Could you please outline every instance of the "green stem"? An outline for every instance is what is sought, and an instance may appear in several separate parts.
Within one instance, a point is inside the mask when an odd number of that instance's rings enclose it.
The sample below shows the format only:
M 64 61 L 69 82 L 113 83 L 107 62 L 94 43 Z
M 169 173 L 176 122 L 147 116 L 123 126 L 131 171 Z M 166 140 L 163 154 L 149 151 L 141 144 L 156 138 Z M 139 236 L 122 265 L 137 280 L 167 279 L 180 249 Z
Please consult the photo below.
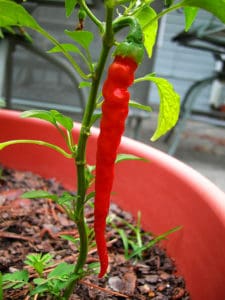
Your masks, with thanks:
M 127 39 L 129 39 L 129 37 L 132 37 L 133 39 L 142 41 L 142 30 L 140 25 L 136 18 L 132 17 L 133 16 L 129 16 L 127 17 L 118 17 L 113 23 L 113 27 L 114 33 L 116 33 L 120 30 L 124 28 L 129 26 L 130 28 L 129 32 L 126 38 Z
M 40 146 L 44 146 L 52 149 L 58 152 L 64 156 L 65 157 L 70 159 L 73 158 L 73 155 L 69 153 L 68 153 L 58 146 L 44 141 L 38 140 L 11 140 L 9 141 L 5 141 L 7 142 L 0 143 L 0 150 L 1 150 L 8 146 L 18 144 L 35 144 Z
M 76 145 L 74 143 L 72 132 L 73 131 L 67 131 L 67 144 L 69 148 L 72 153 L 75 153 L 76 149 Z
M 176 10 L 183 7 L 182 2 L 178 3 L 174 5 L 169 7 L 170 8 L 165 9 L 159 13 L 147 24 L 145 25 L 148 26 L 156 21 L 165 15 L 171 12 L 172 11 Z M 142 28 L 142 29 L 143 30 L 145 27 Z
M 89 18 L 94 22 L 99 29 L 99 30 L 102 34 L 104 32 L 104 28 L 101 21 L 94 15 L 87 5 L 85 0 L 80 0 L 79 2 L 80 6 L 84 9 Z
M 0 271 L 0 300 L 3 299 L 3 285 L 2 274 Z
M 47 32 L 41 27 L 40 26 L 37 30 L 38 32 L 44 36 L 49 40 L 55 45 L 58 46 L 64 55 L 68 60 L 80 76 L 84 79 L 88 79 L 90 77 L 84 73 L 79 66 L 75 61 L 71 55 L 66 51 L 65 50 L 59 42 L 51 35 Z
M 78 259 L 73 273 L 78 276 L 71 282 L 65 291 L 64 294 L 65 299 L 69 299 L 69 298 L 72 293 L 78 277 L 80 270 L 81 272 L 86 261 L 88 249 L 88 240 L 85 220 L 84 213 L 84 206 L 87 186 L 86 181 L 85 175 L 86 159 L 86 146 L 88 137 L 90 133 L 91 122 L 92 118 L 96 105 L 96 100 L 99 86 L 101 78 L 105 65 L 109 52 L 112 46 L 113 46 L 114 38 L 112 27 L 113 8 L 106 7 L 106 29 L 105 33 L 103 37 L 103 43 L 101 52 L 96 69 L 93 75 L 92 80 L 92 84 L 88 100 L 83 117 L 81 129 L 77 147 L 76 163 L 77 173 L 77 196 L 76 206 L 74 209 L 74 218 L 76 222 L 78 228 L 80 239 L 80 249 Z

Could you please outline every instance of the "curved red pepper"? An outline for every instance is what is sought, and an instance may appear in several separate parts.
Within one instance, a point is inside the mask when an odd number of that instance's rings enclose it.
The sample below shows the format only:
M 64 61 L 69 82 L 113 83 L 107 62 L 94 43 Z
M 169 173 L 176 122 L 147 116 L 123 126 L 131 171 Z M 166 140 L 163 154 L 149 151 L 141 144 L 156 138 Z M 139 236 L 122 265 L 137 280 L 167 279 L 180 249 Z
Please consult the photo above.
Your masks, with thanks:
M 137 67 L 137 63 L 133 59 L 128 57 L 116 56 L 113 62 L 108 69 L 108 75 L 103 87 L 103 93 L 104 101 L 102 107 L 102 117 L 100 125 L 100 132 L 97 145 L 96 166 L 95 191 L 95 209 L 94 213 L 95 217 L 94 225 L 95 235 L 98 253 L 100 260 L 101 269 L 99 275 L 100 278 L 106 273 L 108 265 L 108 257 L 105 237 L 106 217 L 107 217 L 110 203 L 110 196 L 112 188 L 114 175 L 114 165 L 117 154 L 117 150 L 125 127 L 125 121 L 128 114 L 128 105 L 130 97 L 128 87 L 134 82 L 134 73 Z

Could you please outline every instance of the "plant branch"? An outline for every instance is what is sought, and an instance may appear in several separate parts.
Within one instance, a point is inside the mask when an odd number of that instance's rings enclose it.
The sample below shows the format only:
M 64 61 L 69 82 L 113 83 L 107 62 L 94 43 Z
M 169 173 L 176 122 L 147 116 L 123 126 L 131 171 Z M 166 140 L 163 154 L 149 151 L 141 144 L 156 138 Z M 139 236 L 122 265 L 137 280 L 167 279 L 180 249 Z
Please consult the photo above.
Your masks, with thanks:
M 79 2 L 80 6 L 84 9 L 88 16 L 96 25 L 99 29 L 99 30 L 102 34 L 104 32 L 104 28 L 101 21 L 94 15 L 87 5 L 85 0 L 80 0 Z
M 182 3 L 178 3 L 174 5 L 169 7 L 166 9 L 165 9 L 159 13 L 147 24 L 145 25 L 148 26 L 152 23 L 153 23 L 165 15 L 171 12 L 172 11 L 176 10 L 183 7 Z M 144 26 L 142 29 L 143 29 L 146 27 Z
M 73 155 L 65 151 L 60 147 L 56 145 L 44 141 L 38 140 L 11 140 L 9 141 L 5 141 L 7 142 L 0 143 L 0 150 L 2 150 L 6 147 L 17 144 L 33 144 L 41 146 L 44 146 L 52 149 L 58 152 L 64 156 L 65 157 L 70 159 L 73 158 Z
M 80 76 L 84 79 L 88 79 L 90 77 L 84 73 L 79 66 L 75 61 L 71 55 L 66 51 L 65 50 L 59 42 L 51 35 L 47 32 L 41 27 L 40 26 L 37 30 L 38 32 L 44 36 L 49 40 L 55 45 L 59 47 L 63 54 L 68 60 Z

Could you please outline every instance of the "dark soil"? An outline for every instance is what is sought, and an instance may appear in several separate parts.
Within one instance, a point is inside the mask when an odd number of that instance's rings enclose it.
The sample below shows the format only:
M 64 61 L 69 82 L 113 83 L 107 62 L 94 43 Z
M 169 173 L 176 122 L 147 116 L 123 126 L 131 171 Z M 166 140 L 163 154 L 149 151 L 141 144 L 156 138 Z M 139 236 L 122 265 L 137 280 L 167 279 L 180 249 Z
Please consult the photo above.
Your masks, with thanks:
M 22 199 L 21 194 L 26 191 L 40 189 L 59 194 L 63 193 L 63 187 L 52 179 L 46 180 L 29 172 L 22 172 L 3 168 L 0 179 L 0 271 L 4 273 L 24 269 L 23 261 L 28 253 L 45 253 L 50 252 L 54 257 L 54 262 L 57 264 L 63 261 L 74 263 L 77 257 L 77 249 L 73 243 L 59 237 L 63 234 L 77 236 L 77 231 L 75 226 L 67 217 L 60 207 L 49 199 Z M 184 279 L 176 273 L 176 268 L 172 259 L 167 256 L 165 250 L 157 245 L 145 252 L 142 260 L 137 261 L 125 260 L 123 244 L 116 230 L 109 226 L 107 229 L 110 263 L 108 275 L 103 279 L 98 279 L 96 274 L 87 276 L 79 282 L 71 299 L 132 299 L 175 300 L 173 299 L 189 300 L 190 296 L 186 290 Z M 4 290 L 4 299 L 31 299 L 26 288 L 25 289 L 9 290 Z M 113 203 L 110 214 L 122 218 L 134 225 L 134 221 L 129 213 L 122 211 Z M 87 264 L 97 262 L 98 258 L 95 247 L 89 249 Z M 93 227 L 93 210 L 92 206 L 87 206 L 86 217 L 89 226 Z M 116 217 L 113 223 L 119 228 L 124 224 Z M 30 276 L 34 276 L 34 271 L 25 266 L 29 270 Z M 131 235 L 130 229 L 126 227 L 126 235 Z M 153 238 L 148 235 L 144 238 L 148 241 Z M 37 299 L 51 299 L 46 296 Z

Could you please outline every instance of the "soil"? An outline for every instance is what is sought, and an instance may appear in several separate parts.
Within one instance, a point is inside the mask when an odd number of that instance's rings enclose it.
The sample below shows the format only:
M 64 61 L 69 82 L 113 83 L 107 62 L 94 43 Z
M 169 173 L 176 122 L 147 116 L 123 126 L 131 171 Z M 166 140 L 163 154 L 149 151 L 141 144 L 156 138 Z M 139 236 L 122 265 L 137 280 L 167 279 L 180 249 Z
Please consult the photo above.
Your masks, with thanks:
M 74 263 L 77 257 L 77 250 L 73 242 L 60 238 L 62 234 L 77 237 L 77 231 L 75 226 L 67 217 L 63 210 L 50 199 L 25 199 L 21 197 L 22 193 L 31 190 L 45 190 L 52 193 L 62 194 L 64 190 L 62 186 L 53 179 L 45 179 L 31 173 L 12 170 L 2 167 L 0 179 L 0 269 L 1 273 L 13 272 L 25 268 L 29 271 L 30 277 L 35 276 L 34 271 L 23 263 L 27 254 L 34 253 L 51 253 L 54 257 L 54 261 L 56 265 L 61 262 Z M 155 245 L 143 253 L 143 260 L 126 260 L 124 256 L 124 247 L 117 230 L 108 225 L 107 234 L 110 264 L 108 274 L 105 278 L 99 280 L 96 274 L 88 275 L 78 283 L 71 299 L 109 299 L 138 299 L 167 300 L 171 299 L 190 300 L 189 294 L 185 287 L 185 280 L 177 274 L 174 261 L 167 255 L 165 250 L 159 245 Z M 113 224 L 118 228 L 123 227 L 128 237 L 132 233 L 128 226 L 124 227 L 124 223 L 121 219 L 125 220 L 131 224 L 135 224 L 131 215 L 123 211 L 113 203 L 110 209 L 110 215 L 114 217 Z M 4 291 L 4 299 L 30 299 L 27 287 L 22 289 L 10 289 Z M 92 205 L 87 205 L 86 214 L 86 219 L 89 226 L 93 228 L 93 209 Z M 95 245 L 89 250 L 87 264 L 98 262 Z M 154 238 L 149 234 L 142 232 L 146 242 Z M 48 296 L 44 297 L 39 296 L 38 299 L 50 299 Z

